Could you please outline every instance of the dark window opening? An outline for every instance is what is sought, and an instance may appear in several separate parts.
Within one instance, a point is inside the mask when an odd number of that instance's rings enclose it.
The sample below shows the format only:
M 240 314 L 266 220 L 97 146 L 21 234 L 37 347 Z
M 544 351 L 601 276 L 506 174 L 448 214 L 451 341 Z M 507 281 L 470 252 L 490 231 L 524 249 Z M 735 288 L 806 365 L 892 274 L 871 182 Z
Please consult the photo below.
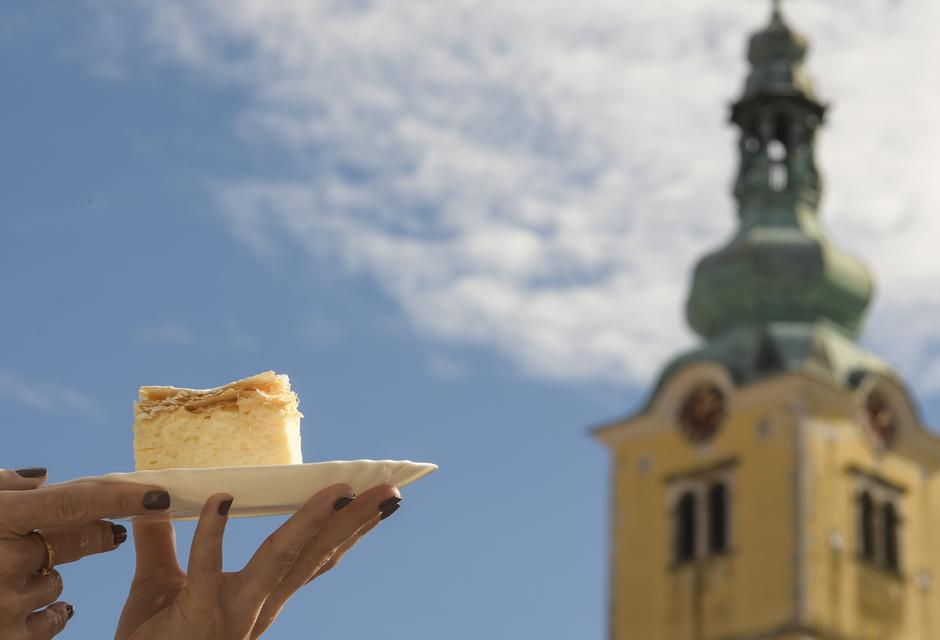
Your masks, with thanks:
M 721 483 L 715 483 L 708 491 L 708 513 L 709 531 L 708 546 L 710 553 L 721 553 L 726 551 L 728 547 L 727 525 L 728 509 L 728 496 L 726 486 Z
M 886 567 L 896 572 L 899 568 L 899 559 L 898 532 L 899 518 L 896 510 L 893 504 L 888 503 L 884 506 L 883 513 L 884 541 L 884 558 Z
M 773 138 L 781 142 L 786 145 L 790 137 L 789 133 L 790 129 L 789 118 L 784 114 L 778 114 L 775 119 L 773 133 Z
M 861 494 L 859 498 L 860 532 L 860 553 L 863 559 L 874 560 L 875 554 L 874 531 L 875 527 L 874 512 L 874 505 L 870 494 L 866 491 Z
M 696 499 L 694 493 L 686 492 L 680 498 L 677 506 L 676 517 L 676 547 L 675 554 L 677 564 L 694 560 L 696 548 Z

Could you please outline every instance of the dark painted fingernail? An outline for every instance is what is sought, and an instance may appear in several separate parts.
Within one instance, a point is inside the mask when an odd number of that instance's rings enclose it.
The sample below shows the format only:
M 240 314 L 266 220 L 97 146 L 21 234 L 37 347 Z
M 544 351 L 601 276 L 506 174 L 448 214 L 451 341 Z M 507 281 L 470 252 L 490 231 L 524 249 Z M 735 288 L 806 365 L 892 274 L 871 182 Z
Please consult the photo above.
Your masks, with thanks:
M 400 505 L 401 499 L 400 497 L 390 497 L 380 503 L 379 508 L 380 516 L 380 520 L 384 520 L 398 509 Z
M 67 618 L 70 619 L 74 616 L 74 608 L 72 604 L 66 603 L 66 606 Z
M 230 498 L 219 503 L 218 512 L 220 516 L 227 516 L 231 507 L 233 502 L 233 498 Z
M 401 502 L 401 497 L 391 497 L 386 499 L 379 504 L 379 511 L 382 512 L 386 511 L 397 505 Z
M 143 498 L 143 504 L 144 508 L 152 510 L 160 510 L 167 509 L 170 505 L 170 497 L 167 491 L 154 490 L 146 493 Z
M 344 508 L 350 504 L 356 496 L 343 496 L 335 501 L 333 507 L 334 511 L 338 511 Z
M 387 509 L 380 511 L 380 520 L 383 520 L 387 518 L 400 508 L 400 504 L 394 504 Z
M 47 475 L 47 468 L 35 467 L 37 468 L 29 468 L 19 469 L 15 472 L 22 477 L 27 478 L 36 478 L 43 477 Z
M 119 545 L 126 541 L 127 537 L 127 530 L 124 526 L 117 524 L 112 524 L 113 541 L 115 545 Z

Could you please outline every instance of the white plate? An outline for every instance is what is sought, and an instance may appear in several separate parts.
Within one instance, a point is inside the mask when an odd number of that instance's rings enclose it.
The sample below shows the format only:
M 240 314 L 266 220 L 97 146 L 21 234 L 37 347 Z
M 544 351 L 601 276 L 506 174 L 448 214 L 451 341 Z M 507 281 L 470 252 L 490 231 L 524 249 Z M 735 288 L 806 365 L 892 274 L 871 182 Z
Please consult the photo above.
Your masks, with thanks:
M 382 460 L 354 460 L 285 465 L 271 465 L 148 470 L 83 477 L 67 482 L 130 482 L 158 486 L 166 489 L 171 495 L 171 505 L 168 512 L 174 519 L 192 519 L 198 516 L 206 499 L 212 494 L 226 492 L 235 497 L 230 514 L 235 517 L 248 517 L 293 513 L 308 499 L 319 490 L 335 483 L 344 482 L 350 484 L 355 492 L 360 493 L 373 486 L 385 483 L 401 488 L 436 470 L 438 465 L 408 461 Z

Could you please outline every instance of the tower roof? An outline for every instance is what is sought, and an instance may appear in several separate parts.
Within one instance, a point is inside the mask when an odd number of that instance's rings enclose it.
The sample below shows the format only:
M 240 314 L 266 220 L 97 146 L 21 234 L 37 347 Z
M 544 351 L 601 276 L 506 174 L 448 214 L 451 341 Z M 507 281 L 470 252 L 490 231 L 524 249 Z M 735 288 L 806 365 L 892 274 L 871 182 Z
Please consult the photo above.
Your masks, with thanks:
M 874 288 L 866 266 L 831 242 L 820 225 L 817 211 L 823 183 L 815 161 L 815 135 L 824 118 L 825 106 L 819 101 L 803 65 L 808 42 L 787 24 L 776 1 L 768 25 L 750 37 L 747 52 L 750 68 L 743 93 L 731 108 L 731 120 L 740 130 L 740 163 L 734 190 L 741 224 L 728 244 L 706 256 L 697 265 L 686 309 L 690 326 L 707 341 L 703 347 L 671 364 L 664 376 L 689 359 L 721 360 L 741 381 L 808 366 L 830 370 L 831 376 L 843 383 L 854 369 L 882 368 L 855 342 Z
M 808 47 L 807 39 L 794 31 L 785 21 L 780 6 L 779 2 L 774 2 L 770 23 L 765 27 L 751 36 L 748 49 L 748 60 L 753 64 L 759 64 L 770 60 L 783 59 L 796 63 L 802 62 Z
M 807 39 L 791 28 L 784 18 L 778 2 L 775 1 L 769 24 L 751 36 L 748 45 L 747 58 L 751 66 L 743 94 L 732 110 L 732 119 L 737 122 L 736 114 L 750 101 L 772 98 L 784 98 L 806 102 L 820 118 L 825 108 L 816 98 L 812 81 L 802 65 L 809 47 Z

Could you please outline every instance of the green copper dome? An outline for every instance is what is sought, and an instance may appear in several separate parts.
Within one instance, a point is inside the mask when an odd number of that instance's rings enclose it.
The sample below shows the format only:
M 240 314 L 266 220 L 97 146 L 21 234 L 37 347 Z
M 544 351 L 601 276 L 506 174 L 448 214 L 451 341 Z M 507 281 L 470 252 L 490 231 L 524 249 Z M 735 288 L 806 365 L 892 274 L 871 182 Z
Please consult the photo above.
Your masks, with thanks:
M 776 7 L 769 25 L 750 39 L 749 56 L 752 66 L 742 98 L 732 106 L 731 121 L 740 128 L 740 165 L 734 191 L 738 203 L 740 226 L 728 245 L 702 259 L 696 268 L 686 313 L 691 327 L 708 340 L 715 340 L 735 329 L 779 323 L 812 323 L 824 320 L 854 338 L 858 335 L 872 292 L 872 281 L 865 266 L 829 241 L 818 224 L 817 210 L 822 186 L 815 160 L 815 134 L 824 117 L 825 106 L 816 100 L 811 82 L 802 67 L 807 42 L 788 27 Z
M 813 322 L 826 319 L 853 337 L 858 336 L 872 291 L 871 279 L 863 265 L 837 248 L 819 233 L 809 211 L 793 211 L 792 203 L 783 198 L 774 201 L 768 198 L 766 215 L 791 219 L 778 224 L 760 224 L 741 228 L 729 245 L 701 260 L 696 269 L 692 290 L 687 305 L 688 320 L 693 328 L 706 339 L 712 340 L 735 328 L 777 322 Z

